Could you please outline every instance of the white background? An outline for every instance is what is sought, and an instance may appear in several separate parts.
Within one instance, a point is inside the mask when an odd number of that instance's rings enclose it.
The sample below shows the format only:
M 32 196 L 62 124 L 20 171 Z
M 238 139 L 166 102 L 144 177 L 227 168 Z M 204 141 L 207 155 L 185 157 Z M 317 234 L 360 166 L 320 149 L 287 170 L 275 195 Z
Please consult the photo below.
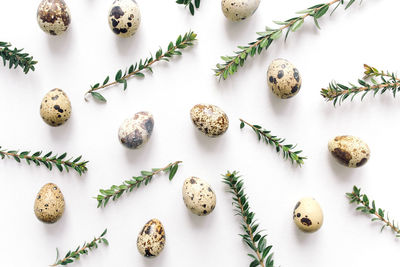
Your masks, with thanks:
M 72 16 L 72 23 L 67 33 L 58 37 L 49 36 L 42 32 L 36 23 L 36 11 L 39 1 L 1 1 L 0 38 L 26 50 L 39 61 L 36 71 L 25 76 L 21 70 L 0 69 L 1 145 L 10 149 L 68 152 L 70 156 L 82 155 L 90 161 L 88 173 L 82 176 L 20 164 L 11 159 L 0 161 L 0 236 L 1 266 L 46 266 L 54 262 L 56 246 L 63 254 L 108 228 L 109 247 L 102 247 L 83 257 L 75 266 L 192 266 L 247 266 L 250 262 L 249 251 L 238 235 L 241 231 L 239 218 L 234 216 L 229 195 L 219 176 L 228 170 L 239 170 L 243 174 L 250 203 L 262 227 L 267 230 L 277 266 L 315 267 L 344 266 L 397 266 L 399 261 L 399 242 L 389 230 L 379 233 L 380 223 L 370 223 L 368 217 L 355 211 L 344 196 L 356 184 L 377 201 L 377 205 L 390 211 L 391 217 L 400 219 L 398 188 L 400 184 L 398 169 L 400 100 L 388 94 L 374 98 L 370 96 L 335 108 L 318 94 L 333 79 L 344 82 L 362 77 L 362 64 L 367 63 L 380 69 L 399 71 L 398 12 L 400 5 L 398 1 L 364 0 L 361 6 L 357 3 L 345 12 L 341 6 L 333 16 L 321 19 L 321 32 L 308 20 L 300 31 L 291 35 L 286 43 L 281 40 L 275 42 L 268 51 L 247 61 L 245 67 L 227 81 L 218 82 L 211 70 L 223 55 L 231 54 L 236 46 L 254 40 L 256 31 L 261 31 L 274 20 L 293 18 L 294 13 L 317 3 L 313 0 L 263 1 L 254 16 L 240 23 L 229 22 L 222 14 L 219 1 L 204 0 L 194 17 L 172 0 L 138 1 L 142 15 L 142 23 L 138 32 L 131 39 L 120 39 L 109 30 L 107 14 L 112 1 L 68 1 Z M 154 73 L 143 79 L 130 79 L 125 93 L 119 85 L 103 92 L 109 103 L 102 105 L 92 100 L 87 104 L 83 99 L 84 92 L 93 84 L 155 51 L 191 28 L 198 33 L 199 42 L 191 49 L 184 50 L 184 56 L 154 65 Z M 96 209 L 97 190 L 121 182 L 145 169 L 164 166 L 175 159 L 184 161 L 172 183 L 163 175 L 155 178 L 150 185 L 128 194 L 104 209 Z M 270 62 L 277 57 L 286 58 L 296 65 L 303 77 L 303 86 L 298 95 L 290 100 L 280 100 L 271 93 L 266 84 L 266 71 Z M 342 133 L 358 136 L 369 144 L 372 154 L 370 161 L 360 169 L 349 169 L 336 163 L 327 151 L 327 141 Z M 196 217 L 185 208 L 181 194 L 182 183 L 188 176 L 198 176 L 210 182 L 217 195 L 216 211 L 206 217 Z M 141 110 L 153 112 L 155 119 L 155 130 L 148 144 L 139 150 L 129 150 L 118 143 L 117 130 L 123 120 Z M 264 126 L 291 143 L 297 143 L 308 158 L 302 168 L 295 167 L 275 153 L 272 147 L 259 143 L 251 129 L 239 129 L 239 117 Z M 195 129 L 190 120 L 189 111 L 196 103 L 211 103 L 220 106 L 230 117 L 230 127 L 226 134 L 212 140 Z M 37 220 L 33 211 L 34 199 L 40 188 L 49 181 L 58 184 L 65 196 L 66 210 L 60 221 L 52 225 L 45 225 Z M 46 92 L 57 87 L 65 90 L 71 99 L 73 110 L 70 122 L 58 128 L 51 128 L 43 122 L 39 114 L 39 105 Z M 167 240 L 165 249 L 157 259 L 146 259 L 136 251 L 136 238 L 144 223 L 154 217 L 159 218 L 166 228 Z M 305 234 L 299 231 L 292 221 L 292 210 L 297 201 L 304 196 L 316 197 L 324 210 L 325 222 L 321 230 L 313 234 Z

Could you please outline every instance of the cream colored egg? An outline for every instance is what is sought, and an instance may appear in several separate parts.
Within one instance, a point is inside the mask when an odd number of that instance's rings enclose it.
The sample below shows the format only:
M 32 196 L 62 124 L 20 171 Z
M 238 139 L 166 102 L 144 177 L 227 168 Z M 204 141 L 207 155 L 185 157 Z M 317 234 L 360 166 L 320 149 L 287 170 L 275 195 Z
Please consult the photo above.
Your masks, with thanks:
M 229 126 L 229 120 L 226 114 L 223 110 L 218 107 L 214 105 L 202 104 L 198 104 L 193 107 L 190 112 L 191 118 L 193 122 L 198 129 L 205 134 L 210 137 L 216 137 L 221 135 L 226 132 Z
M 328 148 L 333 157 L 340 163 L 345 166 L 353 168 L 362 166 L 369 160 L 370 156 L 370 150 L 367 144 L 358 137 L 350 136 L 338 136 L 331 140 L 328 144 Z
M 312 198 L 307 197 L 300 200 L 296 205 L 293 212 L 293 219 L 298 228 L 306 232 L 314 232 L 320 229 L 323 223 L 323 213 L 321 208 L 319 204 L 316 200 Z
M 228 19 L 232 21 L 239 21 L 244 20 L 249 17 L 253 15 L 257 9 L 260 3 L 260 0 L 222 0 L 221 2 L 221 6 L 223 13 L 227 19 Z
M 138 112 L 131 118 L 126 119 L 122 124 L 119 129 L 118 136 L 121 143 L 128 148 L 132 149 L 136 149 L 142 146 L 147 143 L 153 131 L 154 126 L 154 122 L 153 115 L 148 112 Z
M 70 101 L 68 97 L 65 92 L 60 89 L 56 88 L 48 92 L 43 99 L 40 106 L 40 114 L 42 118 L 48 125 L 53 126 L 59 126 L 63 124 L 70 118 L 72 109 Z
M 204 216 L 210 214 L 214 209 L 216 205 L 216 196 L 210 185 L 202 179 L 195 177 L 190 177 L 185 180 L 182 189 L 183 199 L 186 206 L 191 212 L 199 216 Z
M 71 19 L 70 11 L 64 0 L 43 0 L 40 4 L 37 11 L 37 20 L 40 27 L 43 31 L 52 35 L 59 35 L 63 33 L 68 29 Z
M 109 25 L 112 31 L 116 34 L 121 37 L 129 37 L 135 34 L 138 29 L 140 25 L 141 19 L 141 15 L 139 7 L 135 0 L 115 0 L 112 5 L 109 12 L 108 19 Z
M 155 257 L 159 255 L 164 248 L 166 240 L 165 235 L 165 231 L 163 226 L 161 222 L 157 219 L 152 219 L 146 223 L 141 231 L 138 236 L 137 241 L 137 246 L 138 250 L 143 256 L 148 257 Z
M 268 85 L 274 94 L 282 99 L 290 98 L 297 94 L 301 88 L 302 80 L 298 70 L 293 64 L 288 61 L 284 59 L 275 59 L 270 65 L 267 72 Z
M 37 218 L 41 221 L 45 223 L 54 223 L 62 217 L 64 211 L 65 205 L 64 197 L 60 189 L 57 185 L 52 183 L 48 183 L 41 188 L 36 197 L 34 205 L 34 211 Z

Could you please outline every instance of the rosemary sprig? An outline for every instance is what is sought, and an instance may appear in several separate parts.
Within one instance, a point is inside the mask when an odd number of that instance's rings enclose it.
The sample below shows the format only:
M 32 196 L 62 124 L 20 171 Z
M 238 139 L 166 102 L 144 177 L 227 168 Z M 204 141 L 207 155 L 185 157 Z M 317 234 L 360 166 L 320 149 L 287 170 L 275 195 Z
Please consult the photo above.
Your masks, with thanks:
M 0 40 L 0 56 L 3 60 L 3 63 L 5 67 L 8 61 L 9 65 L 10 70 L 12 67 L 17 68 L 19 65 L 23 70 L 26 75 L 30 70 L 34 71 L 35 69 L 34 65 L 38 62 L 34 61 L 32 56 L 31 56 L 27 53 L 22 53 L 23 49 L 11 48 L 10 50 L 11 44 L 7 42 L 1 42 Z
M 290 32 L 294 32 L 300 29 L 307 17 L 313 17 L 316 27 L 320 30 L 318 19 L 325 15 L 332 5 L 337 4 L 331 13 L 331 14 L 336 10 L 338 6 L 345 4 L 344 0 L 334 0 L 324 4 L 315 5 L 297 13 L 303 15 L 289 19 L 285 21 L 275 21 L 273 22 L 281 27 L 275 28 L 266 27 L 266 31 L 256 33 L 260 36 L 255 41 L 251 42 L 244 46 L 238 46 L 239 50 L 234 52 L 235 55 L 231 56 L 222 56 L 221 59 L 225 62 L 216 64 L 216 69 L 214 69 L 215 75 L 220 78 L 226 79 L 230 76 L 237 72 L 238 68 L 243 66 L 247 58 L 261 53 L 263 49 L 267 50 L 272 43 L 274 41 L 280 38 L 286 29 L 285 40 L 286 40 Z M 356 0 L 350 0 L 346 5 L 345 9 L 349 8 Z
M 16 150 L 2 150 L 0 145 L 0 155 L 1 159 L 9 158 L 13 158 L 15 160 L 19 163 L 24 159 L 30 166 L 32 162 L 38 166 L 43 165 L 50 170 L 53 170 L 53 165 L 57 167 L 57 168 L 61 173 L 65 169 L 68 173 L 70 168 L 78 172 L 80 176 L 87 171 L 86 165 L 89 161 L 81 161 L 82 155 L 74 159 L 72 158 L 66 160 L 67 154 L 66 152 L 59 156 L 57 155 L 53 155 L 53 152 L 49 152 L 42 157 L 42 151 L 38 151 L 32 154 L 30 151 L 26 151 L 20 152 Z
M 198 0 L 194 0 L 194 4 L 193 5 L 193 0 L 177 0 L 176 2 L 177 4 L 181 4 L 185 5 L 185 7 L 189 6 L 189 10 L 192 15 L 196 14 L 195 13 L 195 7 L 197 10 L 200 6 L 200 2 L 202 1 Z
M 49 266 L 51 266 L 66 265 L 80 259 L 81 254 L 82 255 L 87 255 L 89 251 L 95 248 L 98 248 L 98 244 L 104 243 L 105 245 L 109 244 L 108 240 L 103 237 L 107 234 L 107 229 L 105 229 L 103 233 L 98 237 L 97 238 L 95 237 L 90 243 L 86 242 L 81 246 L 83 247 L 79 246 L 73 251 L 69 251 L 65 256 L 63 259 L 59 259 L 59 253 L 58 249 L 56 249 L 57 253 L 57 255 L 55 263 Z
M 160 61 L 167 61 L 174 56 L 178 55 L 182 55 L 181 50 L 193 45 L 195 40 L 196 40 L 197 34 L 192 31 L 189 31 L 183 35 L 179 35 L 175 43 L 170 42 L 166 51 L 164 53 L 161 48 L 155 53 L 155 57 L 151 56 L 145 59 L 140 59 L 140 61 L 132 65 L 123 72 L 121 69 L 117 71 L 114 82 L 110 82 L 110 76 L 107 76 L 103 82 L 104 83 L 97 83 L 91 86 L 91 89 L 85 93 L 85 99 L 86 101 L 89 94 L 96 99 L 102 102 L 106 102 L 105 97 L 101 94 L 98 91 L 117 84 L 123 84 L 123 89 L 126 90 L 127 88 L 127 80 L 132 77 L 145 77 L 143 71 L 146 70 L 153 72 L 152 67 L 153 64 Z
M 240 235 L 245 243 L 249 246 L 250 249 L 254 251 L 254 254 L 247 254 L 252 258 L 252 262 L 250 263 L 250 267 L 254 267 L 258 266 L 265 267 L 274 267 L 273 253 L 271 253 L 272 245 L 267 246 L 267 242 L 266 235 L 262 234 L 263 230 L 258 230 L 259 225 L 254 218 L 256 214 L 250 210 L 248 198 L 244 191 L 243 185 L 244 183 L 236 171 L 232 173 L 228 171 L 226 175 L 223 176 L 223 182 L 229 186 L 229 192 L 233 195 L 232 199 L 236 214 L 242 218 L 242 223 L 241 225 L 245 233 Z
M 383 224 L 381 231 L 386 227 L 391 228 L 394 233 L 395 233 L 396 237 L 400 237 L 400 230 L 399 225 L 395 221 L 390 219 L 388 213 L 384 210 L 380 208 L 376 208 L 374 199 L 370 205 L 369 197 L 365 194 L 361 194 L 361 189 L 354 186 L 352 193 L 346 193 L 346 195 L 349 199 L 351 203 L 357 203 L 358 205 L 356 209 L 363 213 L 368 214 L 375 216 L 370 221 L 381 221 Z
M 358 85 L 353 84 L 351 83 L 347 86 L 340 83 L 335 82 L 331 82 L 327 88 L 321 89 L 321 95 L 327 102 L 332 101 L 334 106 L 339 105 L 349 97 L 351 96 L 350 101 L 352 101 L 356 95 L 362 93 L 361 102 L 369 92 L 373 92 L 374 97 L 379 91 L 381 95 L 387 91 L 391 91 L 394 97 L 396 97 L 396 93 L 400 90 L 400 79 L 393 73 L 389 72 L 379 71 L 375 68 L 368 65 L 364 64 L 365 73 L 364 79 L 370 79 L 370 82 L 360 79 L 358 79 Z M 380 78 L 380 82 L 375 79 L 376 77 Z
M 154 176 L 162 172 L 169 173 L 169 180 L 171 181 L 174 177 L 178 169 L 179 164 L 183 162 L 178 161 L 169 164 L 163 168 L 153 168 L 152 171 L 141 171 L 141 176 L 135 176 L 128 180 L 124 181 L 121 185 L 117 186 L 118 185 L 114 185 L 109 189 L 99 189 L 100 194 L 96 197 L 94 197 L 98 202 L 98 208 L 106 206 L 110 199 L 114 201 L 121 197 L 122 194 L 126 192 L 131 192 L 135 188 L 139 188 L 141 184 L 147 185 L 151 181 Z
M 308 158 L 301 156 L 302 150 L 295 150 L 297 145 L 287 144 L 282 143 L 286 140 L 270 134 L 272 132 L 267 130 L 258 125 L 253 125 L 247 122 L 240 118 L 241 123 L 240 124 L 240 129 L 243 129 L 247 125 L 251 127 L 258 137 L 259 140 L 263 140 L 266 144 L 273 145 L 278 153 L 282 150 L 283 158 L 286 159 L 290 159 L 292 163 L 296 162 L 300 166 L 304 164 L 304 160 Z

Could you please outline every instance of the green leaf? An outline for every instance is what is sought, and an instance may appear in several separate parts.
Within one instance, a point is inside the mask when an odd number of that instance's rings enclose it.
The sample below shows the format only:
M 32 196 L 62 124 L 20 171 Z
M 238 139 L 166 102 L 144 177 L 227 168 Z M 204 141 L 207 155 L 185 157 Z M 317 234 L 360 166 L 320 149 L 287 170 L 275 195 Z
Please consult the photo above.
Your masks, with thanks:
M 116 81 L 120 80 L 122 76 L 122 70 L 119 70 L 116 75 L 115 78 Z
M 282 34 L 282 30 L 280 30 L 272 34 L 270 38 L 273 40 L 279 39 L 280 38 Z
M 98 100 L 102 102 L 107 102 L 107 101 L 100 93 L 96 92 L 91 91 L 93 92 L 91 92 L 92 97 L 93 97 Z

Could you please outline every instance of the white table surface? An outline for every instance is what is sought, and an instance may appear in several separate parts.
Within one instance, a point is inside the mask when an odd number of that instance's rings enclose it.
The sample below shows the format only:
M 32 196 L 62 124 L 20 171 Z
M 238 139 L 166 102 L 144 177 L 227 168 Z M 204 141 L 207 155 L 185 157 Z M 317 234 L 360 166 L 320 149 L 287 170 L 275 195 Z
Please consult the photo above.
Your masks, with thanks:
M 109 247 L 101 247 L 83 258 L 73 266 L 158 266 L 238 266 L 249 266 L 248 250 L 238 235 L 241 231 L 239 218 L 234 217 L 230 196 L 219 176 L 229 170 L 239 170 L 243 174 L 250 203 L 262 228 L 267 230 L 277 266 L 313 267 L 348 266 L 397 266 L 399 261 L 399 242 L 388 229 L 380 233 L 380 224 L 370 222 L 368 217 L 355 211 L 344 196 L 354 184 L 359 186 L 394 218 L 400 219 L 399 198 L 399 100 L 388 94 L 374 98 L 370 96 L 336 108 L 322 99 L 318 91 L 334 79 L 344 82 L 362 77 L 362 64 L 367 63 L 385 70 L 399 71 L 398 12 L 400 5 L 399 1 L 365 0 L 361 6 L 356 4 L 346 11 L 341 7 L 332 17 L 327 16 L 320 20 L 322 30 L 318 31 L 309 19 L 299 32 L 291 35 L 286 43 L 281 40 L 275 42 L 268 51 L 247 61 L 245 67 L 227 81 L 218 82 L 211 69 L 220 61 L 219 56 L 231 54 L 236 46 L 254 40 L 256 31 L 261 31 L 274 20 L 291 18 L 296 12 L 319 2 L 312 0 L 263 1 L 253 17 L 240 23 L 230 23 L 222 14 L 219 1 L 204 0 L 194 17 L 172 0 L 138 0 L 142 15 L 142 23 L 136 35 L 129 39 L 120 39 L 109 30 L 107 14 L 111 1 L 67 1 L 72 14 L 72 23 L 67 33 L 56 38 L 42 32 L 36 23 L 36 11 L 39 1 L 9 1 L 1 0 L 0 38 L 26 50 L 39 61 L 36 71 L 25 75 L 19 70 L 0 68 L 1 146 L 11 149 L 52 151 L 77 156 L 81 154 L 90 161 L 88 173 L 80 177 L 74 173 L 61 173 L 8 160 L 0 161 L 1 214 L 0 227 L 1 266 L 46 266 L 54 261 L 57 246 L 63 254 L 108 228 Z M 117 86 L 103 92 L 109 101 L 106 105 L 83 101 L 83 93 L 93 84 L 155 51 L 191 28 L 198 33 L 199 42 L 191 49 L 184 50 L 184 56 L 154 66 L 154 73 L 143 79 L 130 79 L 126 93 Z M 97 190 L 120 182 L 146 169 L 163 166 L 174 160 L 183 160 L 183 164 L 172 182 L 164 175 L 155 178 L 151 184 L 125 196 L 103 209 L 96 209 Z M 303 85 L 299 95 L 289 100 L 279 100 L 267 87 L 266 70 L 270 62 L 280 56 L 296 64 L 303 78 Z M 335 136 L 344 134 L 359 136 L 369 144 L 372 154 L 370 161 L 361 169 L 348 169 L 336 163 L 327 151 L 327 142 Z M 302 168 L 293 167 L 270 147 L 259 143 L 250 129 L 239 130 L 239 117 L 264 126 L 302 148 L 309 159 Z M 181 194 L 182 181 L 189 176 L 198 176 L 210 182 L 217 195 L 216 211 L 206 217 L 196 217 L 185 208 Z M 155 118 L 155 129 L 150 141 L 144 148 L 135 151 L 124 148 L 117 139 L 117 129 L 124 119 L 141 110 L 151 111 Z M 208 138 L 195 129 L 189 118 L 190 107 L 198 103 L 213 103 L 223 108 L 230 118 L 230 128 L 224 136 L 214 139 Z M 52 225 L 43 224 L 36 219 L 33 210 L 34 199 L 41 186 L 48 182 L 58 183 L 65 197 L 66 211 L 60 221 Z M 72 117 L 68 123 L 58 128 L 51 128 L 43 122 L 39 114 L 39 105 L 45 93 L 56 86 L 66 91 L 73 105 Z M 145 259 L 136 250 L 136 237 L 144 223 L 153 217 L 160 218 L 166 229 L 167 241 L 165 249 L 156 259 Z M 304 196 L 316 197 L 323 209 L 326 221 L 320 231 L 311 235 L 300 232 L 292 221 L 292 210 L 297 201 Z

